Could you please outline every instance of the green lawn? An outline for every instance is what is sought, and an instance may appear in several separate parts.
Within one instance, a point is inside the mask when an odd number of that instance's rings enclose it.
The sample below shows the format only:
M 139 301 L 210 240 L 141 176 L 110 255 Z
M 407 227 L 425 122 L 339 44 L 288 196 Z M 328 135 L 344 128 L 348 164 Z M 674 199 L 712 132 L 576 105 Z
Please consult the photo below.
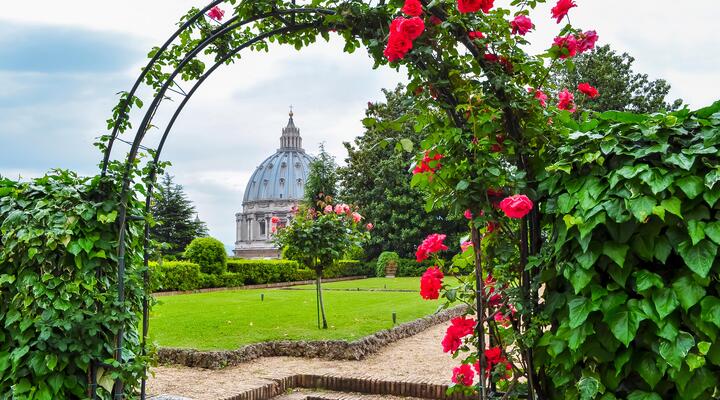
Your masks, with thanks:
M 420 284 L 420 277 L 400 277 L 398 278 L 372 278 L 356 280 L 323 283 L 323 288 L 342 289 L 354 289 L 358 288 L 365 289 L 392 289 L 413 290 L 419 292 Z M 314 285 L 304 285 L 302 286 L 297 286 L 294 288 L 314 288 Z M 446 283 L 454 283 L 455 281 L 453 277 L 445 279 Z
M 270 340 L 293 339 L 355 339 L 392 326 L 392 311 L 397 313 L 398 323 L 406 322 L 433 313 L 439 305 L 439 301 L 424 301 L 417 293 L 326 291 L 324 295 L 329 330 L 317 330 L 315 294 L 314 290 L 288 290 L 268 289 L 228 291 L 160 297 L 151 314 L 150 337 L 158 346 L 204 349 L 234 349 L 245 344 Z M 353 282 L 330 283 L 326 286 L 341 284 L 357 287 L 359 282 L 368 287 L 387 288 L 419 288 L 419 278 L 398 278 L 392 279 L 376 278 Z M 261 292 L 265 295 L 264 301 L 259 300 Z

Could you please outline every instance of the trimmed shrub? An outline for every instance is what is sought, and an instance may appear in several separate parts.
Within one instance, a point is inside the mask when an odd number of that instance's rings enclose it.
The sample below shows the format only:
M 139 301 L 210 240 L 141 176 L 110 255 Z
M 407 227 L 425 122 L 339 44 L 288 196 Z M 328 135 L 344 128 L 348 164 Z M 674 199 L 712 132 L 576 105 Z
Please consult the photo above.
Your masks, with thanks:
M 334 278 L 352 276 L 365 275 L 363 276 L 373 275 L 373 270 L 367 271 L 366 264 L 358 260 L 339 260 L 330 267 L 323 270 L 323 278 Z
M 377 261 L 375 272 L 376 277 L 384 277 L 387 265 L 391 262 L 395 262 L 397 265 L 399 258 L 399 256 L 396 252 L 386 251 L 381 253 Z
M 398 277 L 417 277 L 421 276 L 426 271 L 428 267 L 432 266 L 432 262 L 426 261 L 419 263 L 413 259 L 406 259 L 402 258 L 398 260 L 398 269 L 396 275 Z
M 151 273 L 151 280 L 153 283 L 152 289 L 155 291 L 182 291 L 195 290 L 203 287 L 201 277 L 201 270 L 199 265 L 185 261 L 172 261 L 161 264 L 151 262 L 149 265 Z
M 208 274 L 220 275 L 226 271 L 227 255 L 224 245 L 218 240 L 210 237 L 195 238 L 185 250 L 185 259 L 200 266 L 201 272 Z
M 296 280 L 298 281 L 313 280 L 316 278 L 316 274 L 313 270 L 305 268 L 301 268 L 296 271 Z
M 228 271 L 242 275 L 246 285 L 285 282 L 297 280 L 297 271 L 299 266 L 297 262 L 288 260 L 254 260 L 232 259 L 227 262 Z

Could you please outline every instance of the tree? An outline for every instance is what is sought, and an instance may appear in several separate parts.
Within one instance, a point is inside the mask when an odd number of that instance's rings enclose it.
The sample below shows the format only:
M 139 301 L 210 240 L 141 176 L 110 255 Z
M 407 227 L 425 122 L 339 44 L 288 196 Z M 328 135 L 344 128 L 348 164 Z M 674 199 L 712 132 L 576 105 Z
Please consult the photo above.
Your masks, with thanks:
M 184 192 L 182 186 L 173 182 L 173 177 L 166 173 L 158 186 L 156 195 L 151 210 L 156 223 L 151 229 L 151 238 L 157 242 L 170 244 L 168 249 L 160 252 L 164 254 L 180 255 L 193 239 L 207 235 L 207 228 L 205 223 L 199 220 L 193 205 Z
M 186 247 L 184 257 L 190 261 L 199 265 L 202 273 L 220 275 L 226 271 L 227 257 L 226 251 L 224 245 L 217 239 L 209 237 L 194 238 L 191 243 Z
M 333 157 L 325 151 L 323 144 L 320 144 L 320 153 L 311 162 L 309 166 L 309 172 L 305 188 L 305 200 L 310 207 L 315 207 L 317 202 L 328 196 L 332 198 L 336 197 L 338 182 L 337 165 Z
M 319 209 L 302 207 L 295 215 L 287 226 L 278 229 L 274 239 L 277 245 L 283 249 L 286 257 L 315 270 L 316 274 L 316 287 L 318 318 L 318 327 L 324 329 L 328 328 L 322 297 L 321 281 L 324 268 L 332 265 L 334 261 L 339 260 L 351 247 L 360 246 L 367 237 L 367 233 L 362 231 L 361 224 L 362 216 L 346 204 L 337 204 L 333 207 L 330 196 L 318 202 Z
M 576 88 L 579 83 L 587 82 L 598 89 L 600 96 L 594 99 L 586 99 L 583 107 L 601 112 L 611 110 L 650 113 L 664 110 L 669 111 L 677 110 L 682 104 L 682 99 L 676 99 L 671 103 L 665 102 L 671 88 L 669 83 L 663 79 L 649 80 L 647 74 L 636 73 L 633 69 L 634 58 L 627 53 L 617 54 L 608 44 L 597 48 L 591 52 L 578 55 L 574 60 L 575 65 L 574 69 L 559 69 L 553 79 L 558 88 Z
M 346 166 L 339 169 L 343 200 L 359 206 L 368 221 L 374 224 L 373 233 L 365 248 L 367 259 L 377 258 L 383 251 L 394 251 L 404 258 L 413 257 L 418 244 L 428 235 L 434 232 L 444 232 L 453 236 L 452 241 L 462 232 L 466 232 L 467 227 L 459 222 L 448 220 L 445 212 L 439 211 L 426 212 L 422 206 L 425 201 L 423 193 L 410 187 L 412 175 L 410 171 L 413 161 L 410 154 L 398 150 L 402 139 L 406 145 L 418 146 L 425 135 L 414 132 L 412 118 L 409 114 L 414 97 L 407 94 L 405 86 L 399 85 L 393 90 L 383 90 L 386 99 L 384 103 L 369 104 L 364 122 L 367 126 L 366 131 L 351 143 L 344 143 L 347 150 Z M 397 146 L 387 146 L 388 142 Z

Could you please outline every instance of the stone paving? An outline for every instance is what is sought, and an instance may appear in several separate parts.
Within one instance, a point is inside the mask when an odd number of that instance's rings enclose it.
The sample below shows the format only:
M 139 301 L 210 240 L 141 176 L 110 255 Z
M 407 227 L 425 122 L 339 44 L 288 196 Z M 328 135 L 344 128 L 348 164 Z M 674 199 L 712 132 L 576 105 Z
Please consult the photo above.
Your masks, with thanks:
M 148 391 L 150 395 L 170 394 L 198 400 L 214 400 L 228 398 L 238 394 L 243 391 L 268 384 L 274 379 L 296 374 L 331 374 L 352 377 L 374 377 L 378 379 L 405 381 L 419 380 L 446 385 L 457 362 L 443 352 L 440 344 L 448 323 L 443 323 L 411 337 L 394 343 L 361 361 L 329 361 L 325 360 L 285 357 L 268 357 L 248 362 L 241 365 L 220 370 L 208 370 L 183 367 L 163 366 L 154 368 L 155 377 L 148 381 Z M 362 399 L 373 399 L 370 395 Z

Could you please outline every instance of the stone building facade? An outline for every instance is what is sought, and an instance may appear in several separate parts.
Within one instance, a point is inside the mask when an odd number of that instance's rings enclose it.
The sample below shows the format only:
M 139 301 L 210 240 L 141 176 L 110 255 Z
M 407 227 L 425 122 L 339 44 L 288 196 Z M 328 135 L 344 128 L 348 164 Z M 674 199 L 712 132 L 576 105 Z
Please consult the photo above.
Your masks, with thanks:
M 304 187 L 309 171 L 309 165 L 312 159 L 303 148 L 299 129 L 295 126 L 291 110 L 287 126 L 283 128 L 280 140 L 280 148 L 258 166 L 248 182 L 243 198 L 242 211 L 236 214 L 236 238 L 234 255 L 243 258 L 279 258 L 279 251 L 272 241 L 271 218 L 277 216 L 280 220 L 278 226 L 285 225 L 291 216 L 291 208 L 299 203 L 304 198 Z

